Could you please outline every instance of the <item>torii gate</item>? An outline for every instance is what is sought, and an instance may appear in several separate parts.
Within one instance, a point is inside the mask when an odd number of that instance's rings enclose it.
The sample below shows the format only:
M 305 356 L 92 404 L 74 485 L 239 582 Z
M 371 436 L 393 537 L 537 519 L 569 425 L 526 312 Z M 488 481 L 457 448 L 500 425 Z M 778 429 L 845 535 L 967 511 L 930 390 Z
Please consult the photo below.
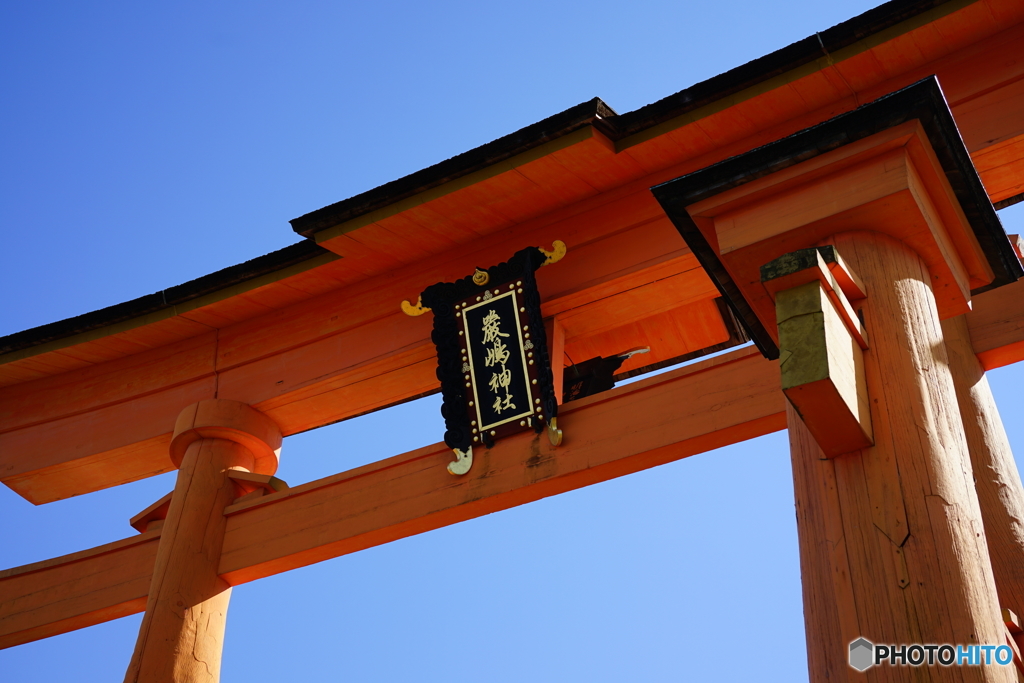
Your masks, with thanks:
M 810 672 L 814 681 L 859 677 L 847 662 L 849 643 L 862 636 L 880 643 L 1008 643 L 1020 648 L 1024 590 L 1024 493 L 983 371 L 1024 359 L 1024 272 L 992 209 L 1024 199 L 1024 5 L 1012 0 L 894 2 L 636 112 L 618 115 L 596 99 L 429 169 L 292 221 L 307 241 L 150 297 L 7 337 L 0 342 L 0 480 L 37 505 L 180 468 L 174 493 L 132 519 L 140 534 L 98 548 L 0 572 L 0 645 L 8 647 L 146 610 L 127 680 L 217 680 L 229 587 L 789 427 L 793 459 Z M 437 391 L 428 317 L 409 318 L 397 306 L 433 282 L 456 280 L 525 246 L 549 246 L 557 239 L 569 244 L 569 256 L 538 274 L 552 358 L 609 356 L 658 335 L 649 355 L 627 360 L 621 374 L 642 373 L 754 340 L 750 346 L 559 407 L 563 444 L 525 432 L 479 450 L 467 475 L 449 474 L 452 450 L 438 444 L 289 489 L 273 478 L 283 437 Z M 1013 681 L 1013 666 L 874 669 L 897 679 Z

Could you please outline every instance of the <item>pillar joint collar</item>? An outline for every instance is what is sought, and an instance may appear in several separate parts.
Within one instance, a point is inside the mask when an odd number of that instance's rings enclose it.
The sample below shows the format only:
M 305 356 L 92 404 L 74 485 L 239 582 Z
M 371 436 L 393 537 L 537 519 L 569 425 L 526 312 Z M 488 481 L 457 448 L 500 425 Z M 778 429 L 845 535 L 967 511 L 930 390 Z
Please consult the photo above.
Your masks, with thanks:
M 245 403 L 224 399 L 207 399 L 188 406 L 180 413 L 176 421 L 170 447 L 170 456 L 176 467 L 180 467 L 185 452 L 190 444 L 203 438 L 222 439 L 238 443 L 251 451 L 255 459 L 254 473 L 270 475 L 274 474 L 278 468 L 282 437 L 280 429 L 269 417 Z

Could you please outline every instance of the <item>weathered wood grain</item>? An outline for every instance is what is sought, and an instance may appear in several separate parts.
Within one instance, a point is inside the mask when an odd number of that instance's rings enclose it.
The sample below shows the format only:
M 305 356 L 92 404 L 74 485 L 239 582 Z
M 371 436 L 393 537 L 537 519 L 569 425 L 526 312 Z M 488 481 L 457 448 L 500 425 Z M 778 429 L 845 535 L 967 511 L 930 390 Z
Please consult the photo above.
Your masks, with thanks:
M 973 351 L 966 320 L 962 317 L 947 320 L 942 323 L 943 334 L 969 452 L 995 580 L 1001 607 L 1019 614 L 1024 612 L 1024 488 L 1000 414 L 983 369 Z
M 871 421 L 864 372 L 863 352 L 820 282 L 816 279 L 811 282 L 779 292 L 776 296 L 782 389 L 826 454 L 835 456 L 872 445 Z
M 874 446 L 824 462 L 807 432 L 791 413 L 795 489 L 802 561 L 806 622 L 812 681 L 859 680 L 860 676 L 844 665 L 850 631 L 875 643 L 1001 643 L 1002 623 L 970 461 L 927 267 L 907 246 L 879 233 L 853 232 L 836 236 L 831 240 L 866 284 L 868 297 L 861 303 L 873 345 L 864 353 L 875 438 Z M 1013 672 L 999 667 L 930 668 L 928 673 L 935 681 L 1013 681 Z M 909 680 L 907 669 L 881 667 L 872 671 L 879 680 Z
M 124 679 L 126 683 L 216 683 L 219 678 L 226 620 L 231 588 L 217 573 L 225 531 L 224 510 L 246 489 L 228 475 L 231 470 L 267 475 L 276 470 L 281 440 L 280 431 L 267 417 L 245 404 L 222 399 L 199 402 L 183 410 L 176 421 L 171 448 L 172 459 L 180 466 L 162 531 L 155 561 L 150 570 L 151 580 L 144 614 L 133 655 Z

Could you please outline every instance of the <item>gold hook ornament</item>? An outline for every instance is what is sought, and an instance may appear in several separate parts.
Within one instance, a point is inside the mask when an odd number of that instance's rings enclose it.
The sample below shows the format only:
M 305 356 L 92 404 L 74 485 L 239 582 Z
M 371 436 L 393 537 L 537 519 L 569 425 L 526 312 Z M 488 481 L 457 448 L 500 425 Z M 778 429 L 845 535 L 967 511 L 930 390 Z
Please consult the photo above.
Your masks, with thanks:
M 456 459 L 448 464 L 447 469 L 450 474 L 457 476 L 461 476 L 467 474 L 471 469 L 473 462 L 473 449 L 471 445 L 464 453 L 458 449 L 453 449 Z
M 407 316 L 416 317 L 422 315 L 430 311 L 432 309 L 422 306 L 422 297 L 418 297 L 417 301 L 415 305 L 411 305 L 408 300 L 403 300 L 401 303 L 401 309 Z
M 564 242 L 560 240 L 554 240 L 550 251 L 538 247 L 539 251 L 545 256 L 545 261 L 540 265 L 544 266 L 556 263 L 562 259 L 567 252 L 567 248 Z M 401 309 L 407 316 L 416 317 L 422 315 L 432 309 L 422 306 L 422 297 L 419 297 L 415 305 L 410 304 L 408 300 L 401 301 Z M 472 277 L 473 282 L 478 286 L 483 286 L 489 283 L 490 278 L 488 272 L 477 267 Z
M 567 252 L 567 248 L 564 242 L 560 240 L 554 240 L 553 242 L 551 252 L 540 247 L 539 250 L 547 257 L 542 265 L 542 266 L 556 263 L 562 259 Z

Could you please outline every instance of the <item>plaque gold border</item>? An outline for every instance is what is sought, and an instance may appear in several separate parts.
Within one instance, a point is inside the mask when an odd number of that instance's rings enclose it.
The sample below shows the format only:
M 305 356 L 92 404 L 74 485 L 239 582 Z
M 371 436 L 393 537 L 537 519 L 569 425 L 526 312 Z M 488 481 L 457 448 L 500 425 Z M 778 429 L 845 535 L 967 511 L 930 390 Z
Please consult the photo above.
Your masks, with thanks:
M 469 373 L 472 386 L 474 405 L 480 433 L 522 418 L 532 418 L 535 412 L 533 391 L 527 359 L 520 314 L 520 306 L 515 288 L 468 306 L 463 306 L 460 310 L 470 372 Z M 508 296 L 512 297 L 514 314 L 516 319 L 516 330 L 518 337 L 520 354 L 526 386 L 528 402 L 528 410 L 524 412 L 487 425 L 483 424 L 481 412 L 481 403 L 479 399 L 473 356 L 469 346 L 470 332 L 465 313 Z

